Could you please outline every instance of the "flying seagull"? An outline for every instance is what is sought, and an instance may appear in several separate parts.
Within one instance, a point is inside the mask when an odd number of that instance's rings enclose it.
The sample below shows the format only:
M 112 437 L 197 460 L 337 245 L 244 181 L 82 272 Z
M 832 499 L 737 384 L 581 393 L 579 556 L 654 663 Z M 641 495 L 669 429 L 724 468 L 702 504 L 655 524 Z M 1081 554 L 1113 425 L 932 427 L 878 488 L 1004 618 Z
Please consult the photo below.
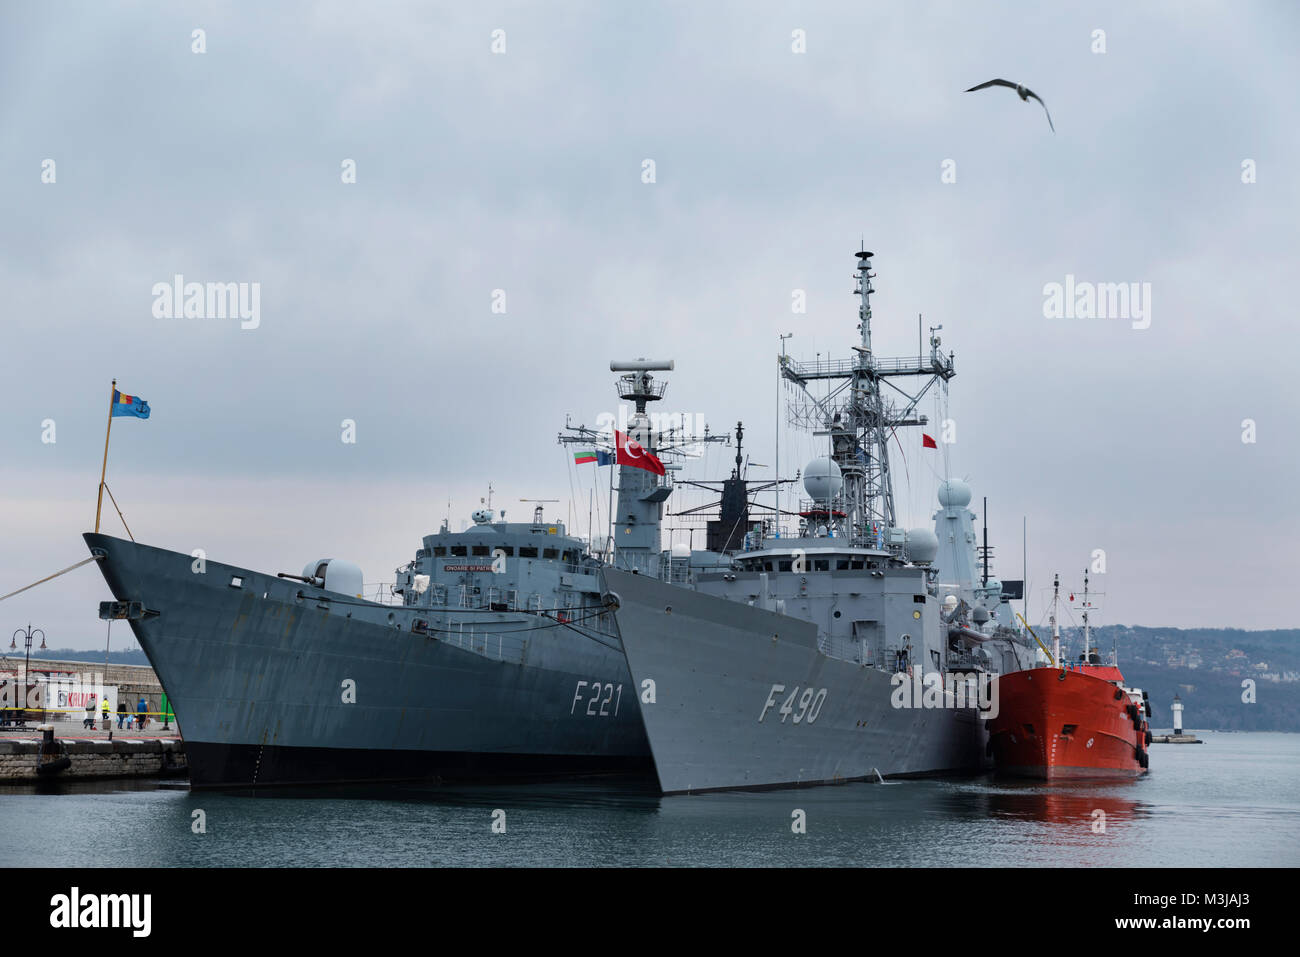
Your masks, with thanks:
M 1032 97 L 1042 105 L 1047 116 L 1049 126 L 1054 134 L 1054 129 L 1049 112 L 1045 104 L 1039 96 L 1025 86 L 1002 79 L 994 79 L 973 87 L 964 92 L 972 92 L 995 86 L 1002 86 L 1014 89 L 1023 102 Z

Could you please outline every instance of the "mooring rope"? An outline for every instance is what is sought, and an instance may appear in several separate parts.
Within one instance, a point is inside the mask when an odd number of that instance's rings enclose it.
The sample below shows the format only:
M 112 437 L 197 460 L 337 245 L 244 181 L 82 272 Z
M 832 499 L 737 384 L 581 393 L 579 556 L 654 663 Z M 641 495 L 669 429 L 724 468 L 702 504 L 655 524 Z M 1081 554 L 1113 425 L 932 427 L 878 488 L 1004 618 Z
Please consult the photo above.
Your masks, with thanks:
M 136 542 L 125 520 L 124 516 L 109 487 L 104 482 L 104 488 L 108 493 L 113 505 L 119 516 L 126 531 L 132 542 Z
M 35 587 L 40 584 L 62 575 L 91 562 L 101 560 L 106 556 L 100 555 L 93 555 L 93 556 L 30 584 L 0 597 L 1 601 Z

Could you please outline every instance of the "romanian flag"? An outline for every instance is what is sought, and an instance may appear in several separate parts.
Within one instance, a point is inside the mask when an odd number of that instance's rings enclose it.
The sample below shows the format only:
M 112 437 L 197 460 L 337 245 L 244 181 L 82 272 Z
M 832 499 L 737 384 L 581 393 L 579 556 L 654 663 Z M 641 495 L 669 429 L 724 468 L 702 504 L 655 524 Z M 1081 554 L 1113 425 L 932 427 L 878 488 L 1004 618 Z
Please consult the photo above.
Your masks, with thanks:
M 113 403 L 111 413 L 112 417 L 125 416 L 133 416 L 147 419 L 150 414 L 150 408 L 146 401 L 138 397 L 125 394 L 114 389 Z

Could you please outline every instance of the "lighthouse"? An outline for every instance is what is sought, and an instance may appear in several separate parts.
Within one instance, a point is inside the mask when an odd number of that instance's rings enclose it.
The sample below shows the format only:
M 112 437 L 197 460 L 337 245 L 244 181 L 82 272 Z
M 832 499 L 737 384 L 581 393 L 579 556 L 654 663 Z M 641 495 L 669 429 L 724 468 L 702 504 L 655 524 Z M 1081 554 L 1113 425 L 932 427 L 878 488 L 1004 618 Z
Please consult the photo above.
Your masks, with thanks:
M 1171 707 L 1173 718 L 1173 735 L 1181 735 L 1183 732 L 1183 724 L 1182 717 L 1183 705 L 1178 695 L 1176 694 Z

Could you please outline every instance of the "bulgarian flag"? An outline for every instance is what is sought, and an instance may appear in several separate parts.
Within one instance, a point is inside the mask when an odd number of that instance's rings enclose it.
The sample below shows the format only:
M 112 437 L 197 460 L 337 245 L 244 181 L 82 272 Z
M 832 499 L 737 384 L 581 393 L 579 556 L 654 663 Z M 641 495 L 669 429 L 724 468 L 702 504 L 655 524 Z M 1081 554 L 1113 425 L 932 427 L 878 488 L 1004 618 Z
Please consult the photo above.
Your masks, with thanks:
M 595 463 L 602 466 L 614 463 L 615 457 L 612 453 L 601 451 L 581 451 L 574 453 L 574 460 L 575 464 Z
M 666 475 L 664 465 L 656 456 L 643 448 L 640 444 L 621 431 L 615 430 L 616 454 L 617 464 L 644 469 L 661 476 Z

